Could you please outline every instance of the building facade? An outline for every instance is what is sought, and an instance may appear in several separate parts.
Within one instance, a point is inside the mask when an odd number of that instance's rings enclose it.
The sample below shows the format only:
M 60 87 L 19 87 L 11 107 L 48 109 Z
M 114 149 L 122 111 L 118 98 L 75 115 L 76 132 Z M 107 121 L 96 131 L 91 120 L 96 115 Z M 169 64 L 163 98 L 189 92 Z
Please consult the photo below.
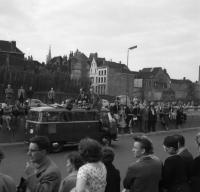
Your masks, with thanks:
M 7 65 L 8 67 L 12 65 L 20 67 L 21 65 L 23 68 L 24 64 L 24 54 L 21 50 L 16 47 L 16 41 L 8 41 L 0 40 L 0 66 L 3 65 Z
M 130 71 L 126 65 L 120 63 L 116 63 L 111 61 L 106 61 L 105 58 L 98 58 L 96 54 L 96 58 L 95 55 L 92 59 L 90 69 L 90 76 L 91 86 L 93 86 L 96 93 L 100 95 L 107 95 L 114 96 L 123 95 L 127 95 L 131 96 L 133 93 L 133 91 L 134 73 Z

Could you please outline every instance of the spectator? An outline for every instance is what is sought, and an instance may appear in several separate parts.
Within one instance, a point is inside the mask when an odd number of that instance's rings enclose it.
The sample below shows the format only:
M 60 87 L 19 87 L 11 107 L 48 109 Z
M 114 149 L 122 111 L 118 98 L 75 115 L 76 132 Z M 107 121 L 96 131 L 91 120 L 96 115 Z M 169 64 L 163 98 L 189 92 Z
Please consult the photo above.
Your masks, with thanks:
M 193 165 L 191 182 L 192 192 L 199 192 L 200 190 L 200 155 L 198 155 L 198 156 L 194 158 Z M 200 131 L 196 136 L 196 141 L 198 148 L 199 154 L 200 152 Z
M 106 183 L 106 175 L 107 173 L 105 165 L 101 162 L 102 156 L 102 148 L 100 144 L 97 141 L 90 138 L 85 138 L 80 141 L 79 146 L 79 150 L 80 154 L 85 162 L 85 164 L 79 168 L 77 176 L 76 191 L 77 192 L 84 192 L 88 190 L 90 192 L 103 192 L 105 191 Z
M 27 176 L 27 189 L 31 192 L 58 192 L 61 180 L 61 175 L 60 171 L 54 162 L 48 157 L 47 153 L 50 147 L 50 142 L 48 138 L 44 136 L 34 136 L 36 137 L 31 138 L 29 146 L 28 155 L 30 159 L 30 160 L 27 164 L 25 169 L 25 173 Z
M 146 105 L 146 103 L 142 106 L 144 106 L 141 110 L 142 125 L 142 131 L 146 132 L 144 133 L 148 132 L 148 122 L 149 114 L 148 105 Z
M 134 155 L 137 159 L 136 162 L 132 163 L 128 168 L 126 175 L 123 182 L 124 188 L 129 190 L 131 192 L 158 192 L 159 190 L 159 183 L 161 179 L 162 163 L 159 158 L 153 155 L 153 146 L 151 141 L 145 136 L 139 136 L 141 137 L 136 137 L 134 138 L 133 147 L 132 152 L 133 150 Z
M 114 156 L 115 156 L 114 153 L 113 149 L 109 147 L 104 147 L 103 150 L 103 156 L 102 160 L 106 167 L 107 173 L 106 181 L 107 183 L 106 187 L 105 192 L 120 192 L 120 173 L 118 169 L 117 170 L 113 164 Z
M 10 125 L 11 121 L 12 117 L 11 119 L 12 113 L 12 106 L 10 105 L 4 104 L 3 108 L 2 106 L 3 110 L 3 114 L 2 118 L 3 120 L 6 124 L 6 128 L 10 131 L 11 131 L 11 126 Z
M 53 104 L 55 100 L 55 92 L 53 88 L 51 88 L 51 89 L 48 93 L 48 98 L 51 104 Z
M 26 94 L 28 101 L 29 107 L 31 104 L 31 100 L 33 97 L 34 92 L 33 91 L 32 86 L 30 86 L 28 90 L 27 89 Z
M 185 164 L 186 170 L 188 181 L 189 183 L 190 181 L 190 179 L 192 172 L 193 156 L 192 155 L 185 146 L 185 138 L 181 135 L 177 134 L 173 136 L 177 139 L 178 143 L 178 149 L 177 154 L 183 159 Z
M 68 154 L 66 158 L 66 162 L 67 176 L 62 182 L 59 192 L 69 192 L 76 186 L 77 174 L 79 168 L 83 165 L 83 161 L 79 153 L 77 152 L 72 152 Z
M 84 100 L 87 104 L 88 102 L 88 97 L 83 88 L 80 88 L 80 92 L 77 99 L 77 105 L 79 101 L 80 102 L 83 103 Z
M 0 173 L 0 191 L 3 192 L 16 192 L 16 186 L 12 178 L 9 176 L 2 173 Z M 1 162 L 2 161 L 4 157 L 4 153 L 0 150 L 0 164 Z
M 18 98 L 19 102 L 21 105 L 22 107 L 25 100 L 25 91 L 22 85 L 19 90 L 18 88 Z
M 101 103 L 99 95 L 95 93 L 93 88 L 91 87 L 89 90 L 88 99 L 91 106 L 91 108 L 95 108 L 100 110 L 101 108 Z
M 180 155 L 177 155 L 178 149 L 178 140 L 173 136 L 166 136 L 164 140 L 163 145 L 165 152 L 167 152 L 170 156 L 166 158 L 163 168 L 163 176 L 162 185 L 165 190 L 166 188 L 168 192 L 179 192 L 177 191 L 186 192 L 190 192 L 190 188 L 188 182 L 186 168 L 184 161 L 181 157 Z
M 150 132 L 151 131 L 155 132 L 156 128 L 157 117 L 157 113 L 153 103 L 151 103 L 149 108 L 148 117 L 148 131 Z
M 6 102 L 9 106 L 12 102 L 14 92 L 13 89 L 12 89 L 10 84 L 8 84 L 8 86 L 5 90 Z

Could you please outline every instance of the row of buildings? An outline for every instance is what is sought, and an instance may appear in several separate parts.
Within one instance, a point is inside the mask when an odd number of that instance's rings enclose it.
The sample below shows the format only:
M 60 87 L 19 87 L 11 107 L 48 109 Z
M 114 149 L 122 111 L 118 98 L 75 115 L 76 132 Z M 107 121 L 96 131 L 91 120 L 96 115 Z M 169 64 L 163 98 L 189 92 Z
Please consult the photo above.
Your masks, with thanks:
M 188 100 L 186 101 L 199 100 L 200 98 L 200 82 L 192 82 L 186 78 L 180 79 L 171 79 L 166 69 L 160 67 L 148 68 L 144 68 L 139 71 L 132 71 L 124 64 L 106 60 L 105 58 L 100 58 L 97 53 L 91 53 L 88 58 L 84 53 L 82 53 L 78 50 L 74 52 L 70 52 L 69 56 L 66 55 L 62 57 L 60 56 L 51 58 L 51 50 L 49 50 L 48 59 L 45 66 L 54 70 L 58 68 L 62 68 L 71 79 L 80 80 L 87 79 L 90 81 L 90 85 L 94 87 L 95 92 L 101 95 L 117 96 L 120 95 L 127 95 L 131 97 L 137 97 L 143 100 L 147 100 L 156 101 L 165 100 L 169 101 L 176 100 Z M 9 41 L 0 41 L 0 66 L 3 64 L 11 65 L 15 65 L 17 66 L 25 60 L 23 52 L 17 48 L 15 41 L 7 42 Z M 30 56 L 29 59 L 34 60 Z M 40 65 L 44 66 L 44 63 Z M 39 63 L 35 61 L 37 64 Z

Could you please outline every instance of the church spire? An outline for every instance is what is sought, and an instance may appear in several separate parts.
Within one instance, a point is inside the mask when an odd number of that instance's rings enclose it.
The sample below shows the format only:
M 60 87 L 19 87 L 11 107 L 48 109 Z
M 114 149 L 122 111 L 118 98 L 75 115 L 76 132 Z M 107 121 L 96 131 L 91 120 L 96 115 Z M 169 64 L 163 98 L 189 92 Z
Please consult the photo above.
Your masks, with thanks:
M 46 64 L 48 64 L 50 62 L 51 58 L 51 46 L 49 46 L 49 50 L 48 54 L 46 58 Z

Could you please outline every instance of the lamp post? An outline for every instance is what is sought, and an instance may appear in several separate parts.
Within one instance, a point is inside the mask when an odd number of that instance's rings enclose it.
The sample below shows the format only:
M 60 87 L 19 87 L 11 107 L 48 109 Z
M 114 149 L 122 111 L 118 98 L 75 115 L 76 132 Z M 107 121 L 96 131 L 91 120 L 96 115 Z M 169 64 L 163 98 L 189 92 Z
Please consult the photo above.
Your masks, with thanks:
M 129 94 L 129 79 L 127 74 L 127 78 L 126 91 L 126 107 L 127 105 L 127 97 Z M 129 50 L 132 50 L 137 48 L 137 45 L 131 47 L 129 47 L 127 51 L 127 67 L 128 69 L 129 59 Z

